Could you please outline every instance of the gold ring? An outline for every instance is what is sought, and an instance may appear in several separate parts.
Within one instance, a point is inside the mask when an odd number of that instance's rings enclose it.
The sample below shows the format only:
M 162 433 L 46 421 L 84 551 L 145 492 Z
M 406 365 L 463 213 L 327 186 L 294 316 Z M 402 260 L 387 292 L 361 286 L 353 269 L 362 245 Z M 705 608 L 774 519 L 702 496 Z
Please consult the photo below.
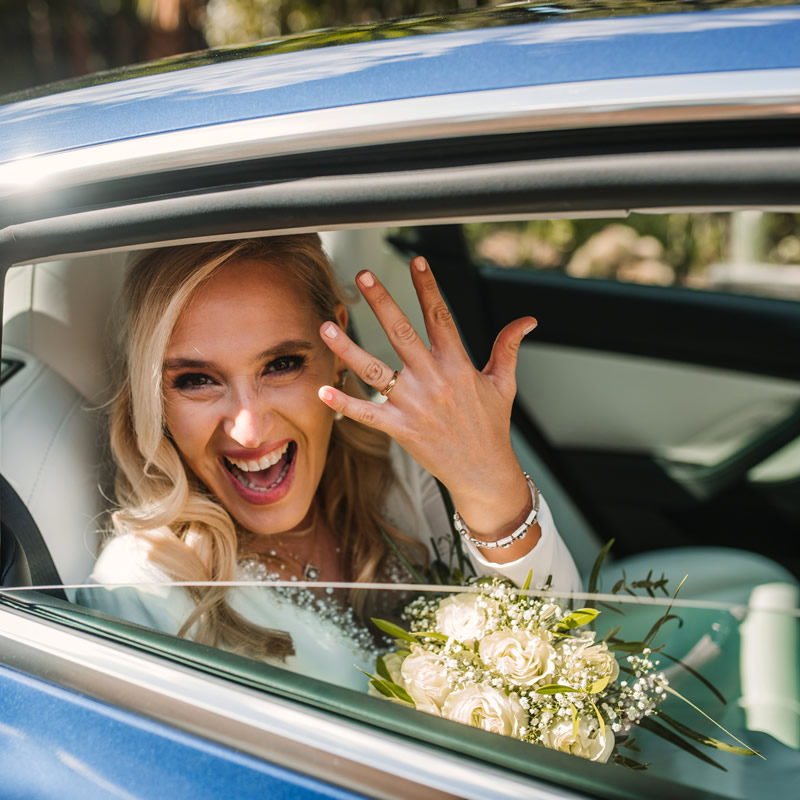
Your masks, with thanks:
M 380 390 L 380 395 L 387 397 L 393 388 L 398 378 L 399 372 L 395 370 L 391 379 L 381 392 Z

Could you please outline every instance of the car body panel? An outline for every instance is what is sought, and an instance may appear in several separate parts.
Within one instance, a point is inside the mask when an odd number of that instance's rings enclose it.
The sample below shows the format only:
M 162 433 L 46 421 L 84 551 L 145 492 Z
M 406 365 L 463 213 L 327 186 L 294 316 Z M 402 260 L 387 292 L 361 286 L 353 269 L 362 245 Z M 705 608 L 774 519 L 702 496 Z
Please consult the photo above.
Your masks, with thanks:
M 0 727 L 0 770 L 3 775 L 3 795 L 9 797 L 147 798 L 186 797 L 190 790 L 192 798 L 247 797 L 265 794 L 277 798 L 327 798 L 337 800 L 362 797 L 178 730 L 133 713 L 31 677 L 0 665 L 0 695 L 3 699 Z
M 800 8 L 790 6 L 756 10 L 738 9 L 715 12 L 550 22 L 392 39 L 289 53 L 267 54 L 95 85 L 0 106 L 1 161 L 189 128 L 323 109 L 452 93 L 666 75 L 787 68 L 797 66 L 796 43 L 800 38 Z

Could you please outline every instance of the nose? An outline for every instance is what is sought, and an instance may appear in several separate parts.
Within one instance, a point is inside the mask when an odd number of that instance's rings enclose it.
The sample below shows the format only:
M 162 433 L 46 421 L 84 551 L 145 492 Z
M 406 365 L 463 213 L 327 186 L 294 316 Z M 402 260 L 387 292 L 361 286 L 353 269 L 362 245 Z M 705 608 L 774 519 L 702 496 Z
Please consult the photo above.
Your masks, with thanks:
M 226 418 L 223 426 L 226 434 L 243 447 L 255 448 L 264 443 L 270 433 L 272 414 L 268 409 L 262 407 L 255 398 L 239 398 L 235 408 Z

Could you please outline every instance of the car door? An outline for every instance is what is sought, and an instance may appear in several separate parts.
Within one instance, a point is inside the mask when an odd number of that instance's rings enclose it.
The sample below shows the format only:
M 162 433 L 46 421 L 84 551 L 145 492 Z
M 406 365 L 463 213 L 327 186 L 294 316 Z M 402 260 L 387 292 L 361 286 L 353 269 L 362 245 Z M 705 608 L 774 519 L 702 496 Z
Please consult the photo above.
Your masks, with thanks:
M 627 278 L 612 270 L 629 238 L 643 250 L 661 243 L 639 231 L 671 225 L 688 238 L 693 229 L 691 221 L 710 215 L 703 209 L 693 214 L 682 212 L 576 221 L 555 218 L 543 229 L 542 221 L 436 226 L 417 229 L 413 240 L 399 236 L 397 245 L 424 253 L 435 265 L 478 363 L 485 362 L 495 333 L 511 319 L 532 313 L 541 323 L 520 348 L 515 423 L 573 497 L 596 532 L 615 540 L 620 554 L 688 544 L 739 547 L 766 554 L 797 571 L 800 564 L 791 543 L 800 517 L 800 363 L 796 344 L 800 339 L 800 310 L 795 272 L 789 267 L 750 262 L 704 269 L 657 284 L 658 269 L 670 266 L 645 254 L 638 260 L 643 281 L 637 282 L 629 252 Z M 762 231 L 752 230 L 749 241 L 780 221 L 786 249 L 798 234 L 797 215 L 763 213 L 757 219 Z M 574 240 L 556 267 L 552 266 L 556 230 L 566 225 L 584 233 L 584 255 Z M 519 254 L 524 230 L 551 231 L 538 239 L 540 268 Z M 730 256 L 730 241 L 742 214 L 721 213 L 716 222 L 726 230 L 718 254 Z M 594 273 L 584 265 L 595 257 Z

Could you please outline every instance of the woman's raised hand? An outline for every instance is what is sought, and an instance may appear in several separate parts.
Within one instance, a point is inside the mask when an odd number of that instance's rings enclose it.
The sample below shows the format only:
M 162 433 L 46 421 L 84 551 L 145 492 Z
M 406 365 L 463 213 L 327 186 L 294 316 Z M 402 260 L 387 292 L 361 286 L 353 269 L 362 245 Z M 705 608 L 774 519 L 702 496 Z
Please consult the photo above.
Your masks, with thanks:
M 499 334 L 484 370 L 476 370 L 465 350 L 456 327 L 425 258 L 415 257 L 411 262 L 411 276 L 421 307 L 430 344 L 430 350 L 390 295 L 369 270 L 358 273 L 356 283 L 386 333 L 403 366 L 398 373 L 354 343 L 335 323 L 326 322 L 320 327 L 323 340 L 365 383 L 388 396 L 385 404 L 361 400 L 327 385 L 318 390 L 320 398 L 331 408 L 352 419 L 386 432 L 422 466 L 446 485 L 464 521 L 474 536 L 491 541 L 505 536 L 523 522 L 531 507 L 531 494 L 510 442 L 510 415 L 516 388 L 515 369 L 520 342 L 537 324 L 530 316 L 510 322 Z M 539 540 L 539 526 L 533 526 L 528 536 L 506 549 L 484 551 L 492 560 L 507 561 L 520 557 Z

